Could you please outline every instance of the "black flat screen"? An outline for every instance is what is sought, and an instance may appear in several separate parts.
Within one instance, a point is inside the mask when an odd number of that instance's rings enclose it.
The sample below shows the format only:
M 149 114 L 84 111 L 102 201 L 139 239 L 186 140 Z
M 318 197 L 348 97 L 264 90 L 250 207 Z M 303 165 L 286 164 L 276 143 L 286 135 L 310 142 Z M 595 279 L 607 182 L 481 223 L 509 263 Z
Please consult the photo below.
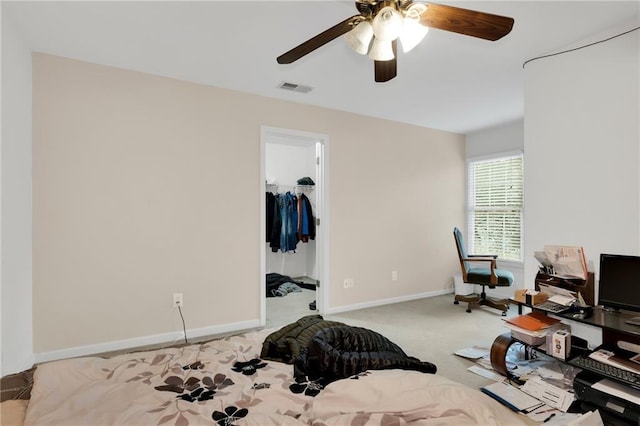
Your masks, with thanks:
M 601 254 L 600 260 L 599 283 L 599 304 L 607 308 L 632 310 L 633 311 L 640 311 L 640 257 L 635 256 L 612 254 Z

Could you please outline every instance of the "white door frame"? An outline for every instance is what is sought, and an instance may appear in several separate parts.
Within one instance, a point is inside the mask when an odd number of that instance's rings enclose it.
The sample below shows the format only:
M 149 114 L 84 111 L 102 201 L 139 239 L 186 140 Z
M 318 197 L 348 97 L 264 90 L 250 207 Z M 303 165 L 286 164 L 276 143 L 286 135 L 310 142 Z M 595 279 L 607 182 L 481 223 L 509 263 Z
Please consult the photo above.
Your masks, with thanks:
M 260 326 L 266 326 L 266 225 L 265 221 L 266 209 L 266 202 L 264 194 L 266 193 L 266 176 L 265 155 L 266 145 L 269 140 L 277 137 L 292 140 L 312 141 L 316 143 L 317 166 L 317 177 L 315 190 L 317 195 L 316 218 L 320 219 L 320 225 L 316 227 L 316 256 L 317 278 L 320 284 L 316 291 L 316 302 L 318 313 L 323 314 L 328 310 L 329 290 L 328 280 L 329 276 L 329 258 L 328 254 L 329 242 L 328 234 L 329 216 L 329 192 L 328 188 L 329 178 L 328 173 L 329 135 L 265 126 L 261 126 L 260 149 L 260 254 Z

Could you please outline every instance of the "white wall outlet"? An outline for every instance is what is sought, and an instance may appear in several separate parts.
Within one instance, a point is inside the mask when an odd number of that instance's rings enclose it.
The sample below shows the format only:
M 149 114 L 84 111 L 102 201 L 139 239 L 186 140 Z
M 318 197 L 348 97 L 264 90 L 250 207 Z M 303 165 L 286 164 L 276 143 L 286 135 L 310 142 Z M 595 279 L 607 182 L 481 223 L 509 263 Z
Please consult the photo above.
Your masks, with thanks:
M 352 278 L 348 278 L 343 280 L 343 288 L 347 289 L 348 288 L 353 288 L 354 286 L 354 281 Z
M 173 296 L 173 306 L 177 308 L 179 307 L 183 307 L 183 294 L 181 293 L 174 293 Z
M 392 271 L 391 274 L 391 280 L 393 281 L 397 281 L 398 279 L 398 271 Z

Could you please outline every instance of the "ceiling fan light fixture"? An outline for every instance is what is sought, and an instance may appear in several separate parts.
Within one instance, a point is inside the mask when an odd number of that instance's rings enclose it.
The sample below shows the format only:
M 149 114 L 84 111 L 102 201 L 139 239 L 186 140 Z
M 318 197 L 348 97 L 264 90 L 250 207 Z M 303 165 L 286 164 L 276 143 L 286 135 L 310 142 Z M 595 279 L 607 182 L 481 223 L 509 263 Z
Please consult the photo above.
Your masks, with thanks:
M 432 3 L 423 4 L 421 0 L 355 0 L 358 14 L 348 17 L 275 58 L 278 64 L 290 64 L 339 37 L 345 35 L 350 47 L 359 53 L 364 53 L 369 45 L 368 57 L 374 60 L 374 81 L 379 82 L 386 82 L 397 76 L 397 41 L 399 37 L 405 52 L 409 51 L 423 39 L 430 27 L 463 35 L 491 41 L 499 40 L 511 32 L 514 24 L 513 18 L 458 7 Z
M 376 39 L 387 41 L 391 41 L 397 39 L 402 31 L 403 23 L 403 18 L 401 12 L 390 6 L 386 6 L 381 9 L 374 18 L 372 22 L 373 32 Z
M 428 32 L 429 28 L 421 24 L 412 18 L 405 17 L 402 31 L 399 37 L 402 45 L 403 51 L 406 53 L 410 51 L 424 39 Z
M 387 61 L 396 58 L 393 51 L 392 40 L 382 40 L 376 37 L 373 40 L 368 56 L 372 59 L 376 61 Z
M 404 15 L 402 32 L 399 37 L 402 43 L 403 51 L 406 53 L 412 50 L 416 45 L 422 41 L 428 32 L 428 27 L 420 23 L 421 16 L 427 9 L 427 5 L 420 3 L 412 3 L 407 9 L 403 11 Z
M 350 31 L 345 34 L 345 39 L 349 47 L 359 54 L 366 55 L 369 49 L 369 46 L 373 37 L 373 29 L 371 24 L 369 21 L 363 20 Z

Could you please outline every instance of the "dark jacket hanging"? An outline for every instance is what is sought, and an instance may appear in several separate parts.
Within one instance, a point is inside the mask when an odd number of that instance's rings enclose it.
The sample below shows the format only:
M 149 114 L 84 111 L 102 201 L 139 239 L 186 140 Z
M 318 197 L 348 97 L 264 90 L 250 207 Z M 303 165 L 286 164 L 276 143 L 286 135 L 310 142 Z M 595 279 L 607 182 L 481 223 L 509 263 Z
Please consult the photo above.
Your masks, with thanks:
M 299 210 L 298 215 L 299 219 L 298 228 L 298 236 L 299 240 L 306 243 L 310 240 L 314 240 L 316 235 L 315 226 L 315 220 L 313 215 L 311 203 L 305 194 L 300 194 L 298 206 Z
M 273 253 L 278 252 L 280 248 L 281 238 L 281 230 L 282 226 L 281 211 L 277 199 L 279 198 L 275 196 L 272 211 L 273 219 L 272 224 L 272 228 L 269 239 L 270 246 Z
M 274 221 L 274 215 L 275 215 L 274 211 L 276 203 L 276 196 L 271 192 L 266 192 L 266 206 L 265 210 L 266 216 L 266 242 L 270 242 L 272 236 Z
M 267 191 L 266 198 L 266 240 L 269 244 L 272 252 L 282 251 L 284 253 L 296 250 L 298 241 L 308 242 L 310 240 L 314 240 L 316 235 L 316 226 L 311 203 L 306 194 L 295 195 L 290 192 L 283 194 L 274 194 Z

